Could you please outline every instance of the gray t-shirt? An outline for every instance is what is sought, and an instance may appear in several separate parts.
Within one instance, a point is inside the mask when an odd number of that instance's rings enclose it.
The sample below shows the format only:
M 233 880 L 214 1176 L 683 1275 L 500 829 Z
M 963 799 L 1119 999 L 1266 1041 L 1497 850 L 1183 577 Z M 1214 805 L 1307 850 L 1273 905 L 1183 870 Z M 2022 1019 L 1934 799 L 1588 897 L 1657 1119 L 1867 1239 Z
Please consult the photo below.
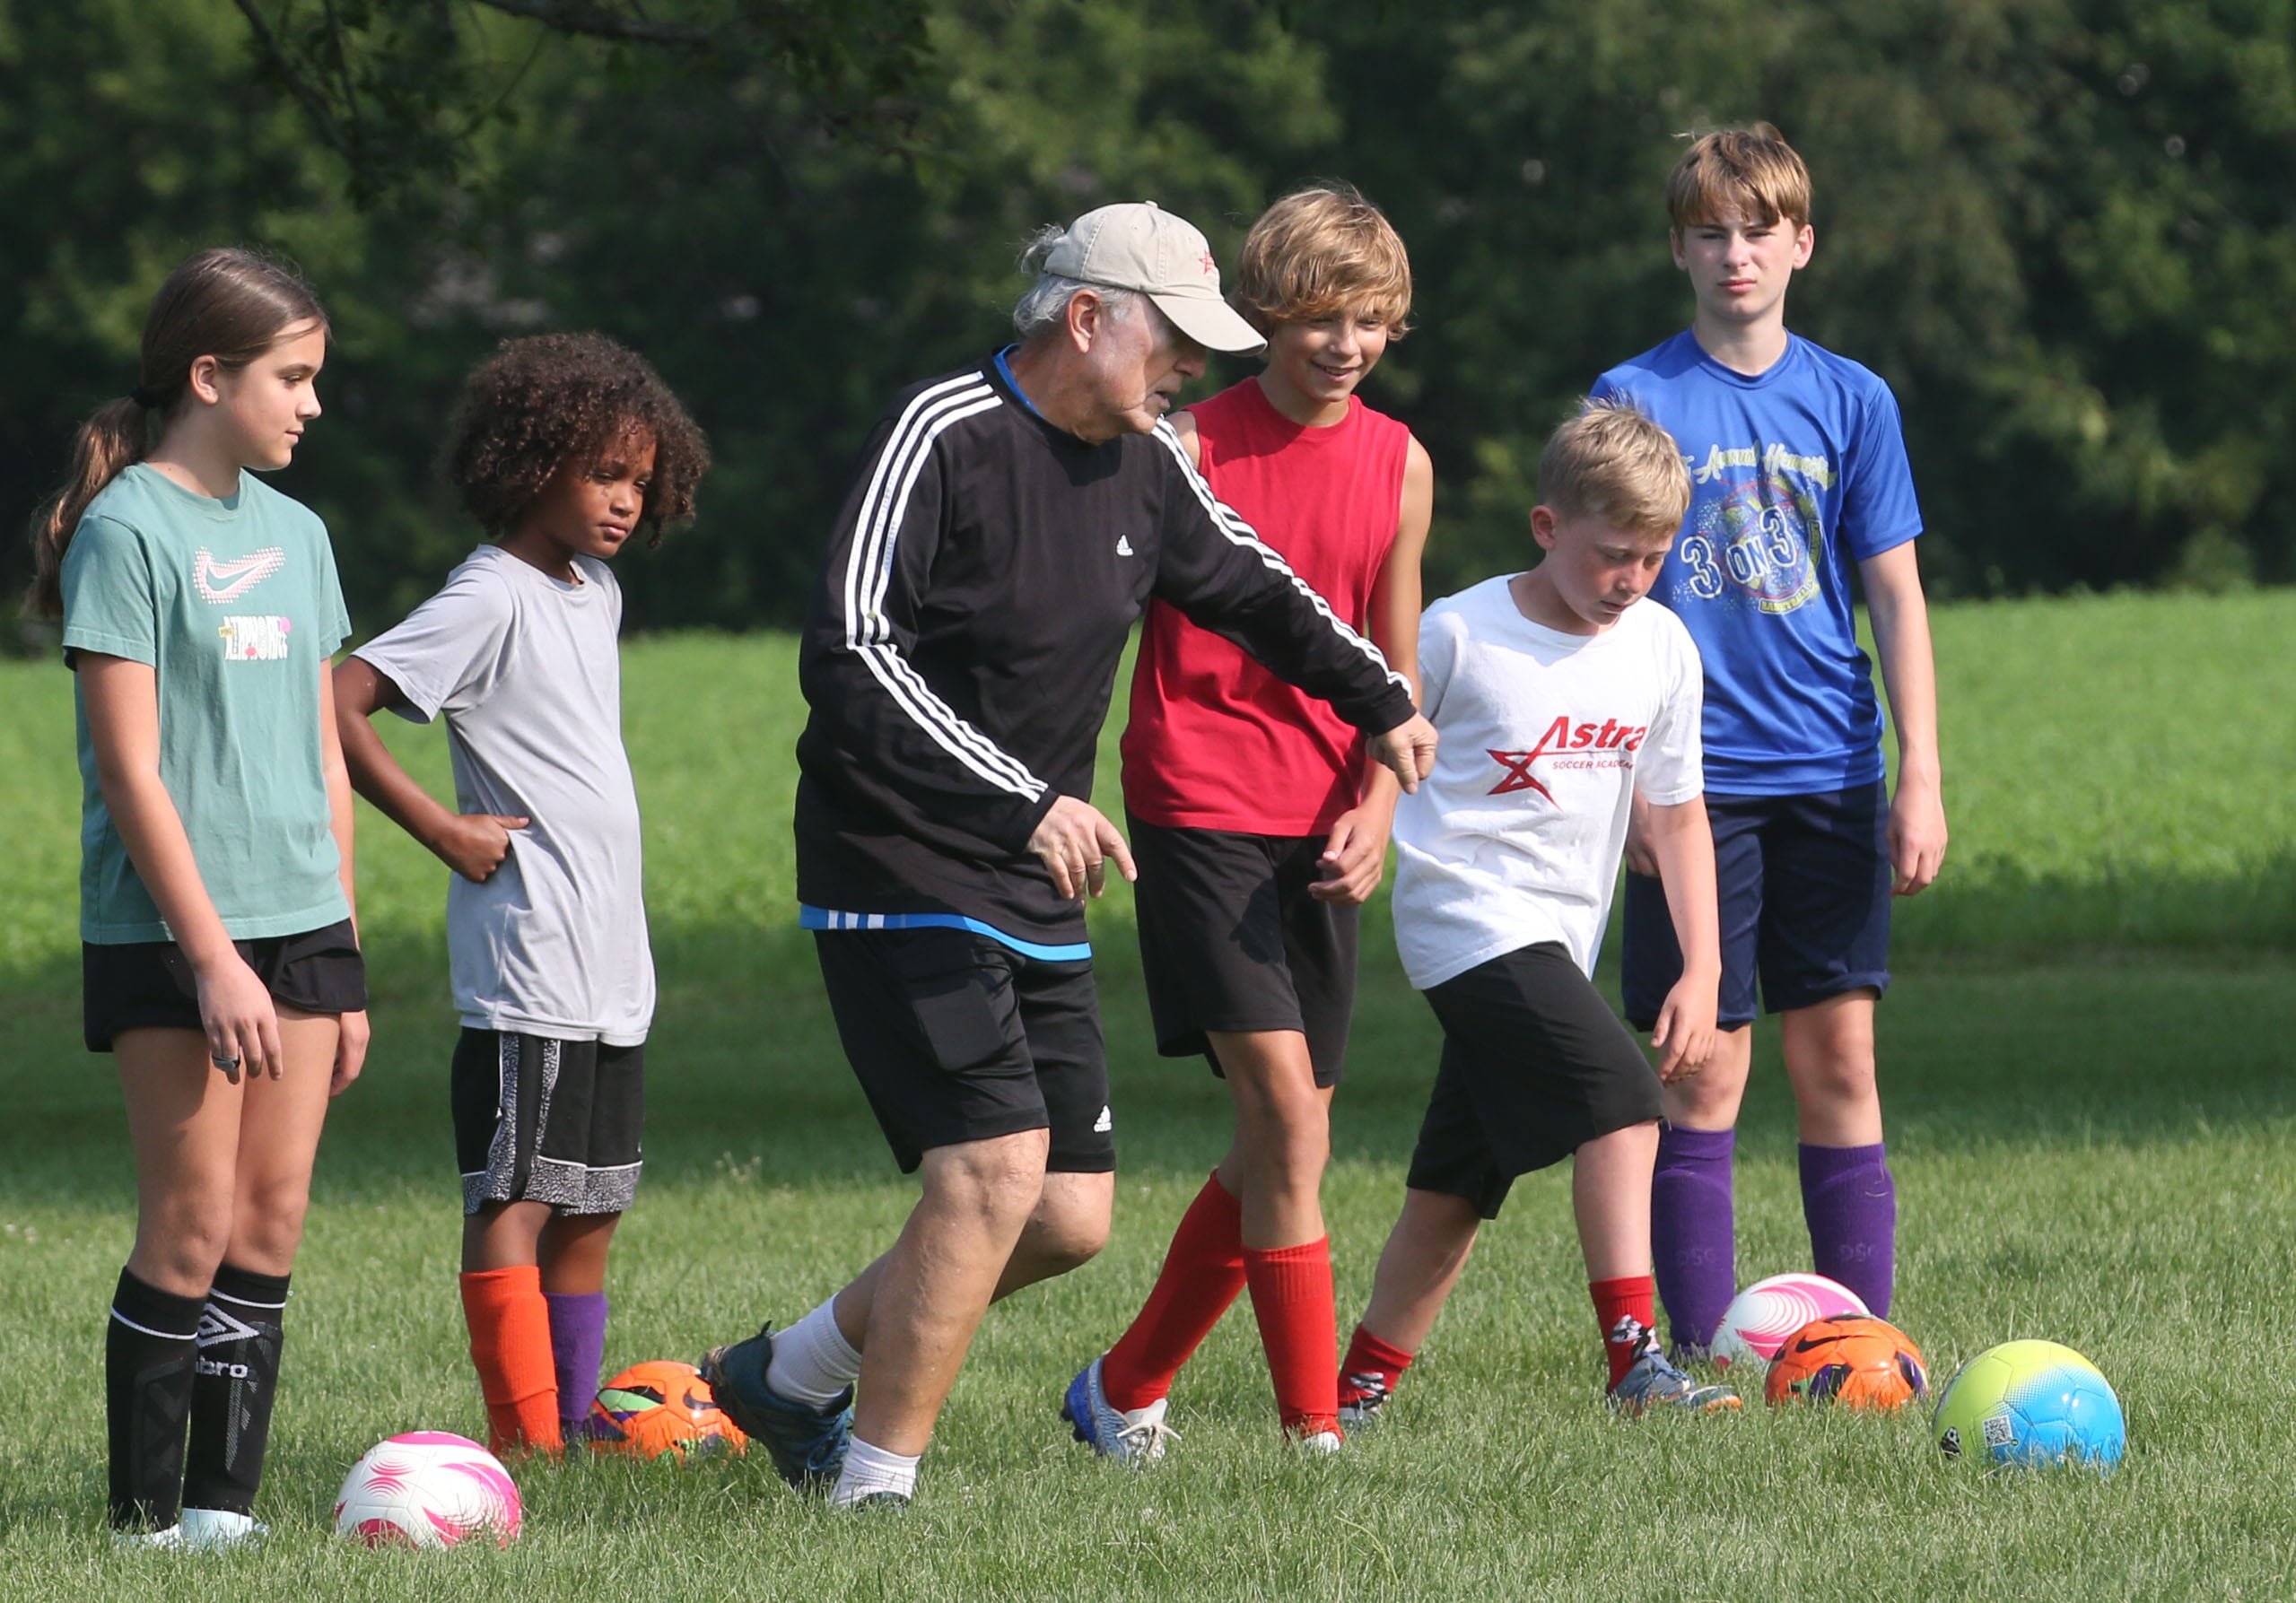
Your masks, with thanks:
M 66 550 L 61 571 L 65 654 L 99 653 L 150 666 L 155 675 L 162 780 L 182 822 L 207 896 L 234 941 L 318 930 L 348 918 L 323 770 L 319 690 L 331 654 L 350 631 L 327 532 L 317 515 L 242 471 L 234 494 L 221 500 L 194 492 L 141 462 L 125 469 L 91 501 Z M 128 856 L 100 791 L 83 694 L 75 685 L 79 757 L 83 781 L 82 939 L 95 945 L 174 939 Z
M 448 928 L 452 984 L 463 1023 L 469 1027 L 633 1046 L 645 1040 L 656 995 L 642 899 L 641 825 L 633 778 L 621 738 L 617 636 L 623 611 L 620 588 L 604 562 L 576 556 L 581 584 L 562 583 L 497 546 L 481 545 L 450 574 L 445 587 L 397 625 L 354 652 L 397 684 L 406 701 L 397 710 L 414 723 L 446 717 L 458 812 L 528 817 L 528 828 L 511 831 L 509 856 L 485 883 L 450 877 Z

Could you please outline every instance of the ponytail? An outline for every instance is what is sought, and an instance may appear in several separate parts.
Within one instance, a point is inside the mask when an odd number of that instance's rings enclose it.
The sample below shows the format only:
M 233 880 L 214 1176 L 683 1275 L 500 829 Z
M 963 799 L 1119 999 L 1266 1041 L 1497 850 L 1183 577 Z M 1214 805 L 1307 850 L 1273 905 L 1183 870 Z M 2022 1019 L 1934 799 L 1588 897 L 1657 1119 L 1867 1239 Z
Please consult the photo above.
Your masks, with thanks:
M 74 437 L 70 475 L 31 522 L 35 576 L 25 597 L 25 608 L 38 617 L 54 618 L 62 615 L 61 571 L 65 550 L 89 505 L 124 469 L 147 456 L 153 412 L 166 423 L 188 391 L 190 366 L 202 356 L 212 356 L 226 370 L 242 369 L 292 330 L 328 327 L 326 315 L 311 289 L 292 267 L 250 250 L 225 248 L 200 251 L 179 265 L 157 292 L 142 334 L 140 381 L 129 396 L 107 403 L 82 424 Z
M 144 458 L 147 450 L 147 410 L 136 397 L 123 397 L 106 404 L 82 424 L 75 433 L 68 477 L 35 516 L 31 529 L 35 575 L 23 600 L 26 611 L 38 617 L 54 619 L 63 614 L 60 577 L 65 553 L 88 505 L 127 466 Z

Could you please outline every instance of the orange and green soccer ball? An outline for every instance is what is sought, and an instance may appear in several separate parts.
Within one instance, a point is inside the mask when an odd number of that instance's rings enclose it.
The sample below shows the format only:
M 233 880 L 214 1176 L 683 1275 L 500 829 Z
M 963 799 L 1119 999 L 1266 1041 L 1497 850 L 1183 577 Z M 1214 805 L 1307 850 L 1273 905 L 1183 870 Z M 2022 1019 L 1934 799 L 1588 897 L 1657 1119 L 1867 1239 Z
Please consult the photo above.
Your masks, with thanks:
M 1858 1409 L 1893 1411 L 1928 1393 L 1926 1367 L 1919 1348 L 1899 1329 L 1879 1317 L 1846 1315 L 1810 1321 L 1779 1346 L 1765 1378 L 1765 1397 L 1771 1405 L 1800 1400 L 1830 1402 Z
M 587 1423 L 591 1445 L 598 1451 L 630 1452 L 650 1459 L 672 1453 L 681 1459 L 746 1451 L 747 1438 L 717 1406 L 711 1390 L 693 1365 L 675 1361 L 650 1361 L 629 1368 L 609 1381 L 597 1395 Z

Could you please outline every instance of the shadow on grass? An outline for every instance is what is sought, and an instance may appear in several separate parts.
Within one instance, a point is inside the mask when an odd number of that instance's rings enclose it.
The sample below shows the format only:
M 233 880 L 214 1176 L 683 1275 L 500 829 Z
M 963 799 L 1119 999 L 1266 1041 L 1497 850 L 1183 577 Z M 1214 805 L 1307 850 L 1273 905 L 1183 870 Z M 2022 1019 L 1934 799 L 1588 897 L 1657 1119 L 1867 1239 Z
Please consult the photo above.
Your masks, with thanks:
M 2286 1042 L 2296 1036 L 2296 965 L 2282 956 L 2223 959 L 2141 953 L 2002 967 L 1975 962 L 1914 968 L 1899 980 L 1881 1015 L 1881 1063 L 1893 1148 L 1944 1150 L 2004 1142 L 2142 1144 L 2296 1116 Z M 777 1186 L 880 1185 L 896 1172 L 837 1044 L 808 934 L 741 928 L 667 930 L 657 938 L 662 999 L 650 1047 L 646 1155 L 656 1183 L 699 1182 L 724 1172 Z M 370 937 L 376 1041 L 362 1080 L 334 1110 L 319 1164 L 321 1197 L 347 1203 L 452 1187 L 445 1070 L 456 1032 L 436 936 L 397 937 Z M 0 1169 L 0 1198 L 17 1204 L 132 1201 L 125 1134 L 110 1062 L 81 1048 L 77 965 L 57 964 L 11 982 L 5 1088 L 12 1160 Z M 1155 1055 L 1130 929 L 1114 920 L 1099 932 L 1100 978 L 1122 1163 L 1140 1175 L 1201 1173 L 1225 1148 L 1231 1116 L 1225 1089 L 1199 1061 Z M 1345 1085 L 1334 1111 L 1334 1157 L 1400 1166 L 1411 1149 L 1439 1041 L 1431 1015 L 1398 971 L 1383 918 L 1367 920 L 1361 992 Z M 1741 1138 L 1750 1156 L 1791 1155 L 1792 1112 L 1766 1023 Z

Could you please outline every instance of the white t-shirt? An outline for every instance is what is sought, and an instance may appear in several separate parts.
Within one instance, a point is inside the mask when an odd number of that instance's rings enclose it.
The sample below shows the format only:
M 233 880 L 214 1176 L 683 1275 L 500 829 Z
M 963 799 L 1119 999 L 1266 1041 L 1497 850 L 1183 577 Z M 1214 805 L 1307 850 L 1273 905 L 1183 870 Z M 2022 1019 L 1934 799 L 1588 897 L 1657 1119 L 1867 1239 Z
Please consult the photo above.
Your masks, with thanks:
M 1541 942 L 1560 942 L 1591 974 L 1617 878 L 1635 788 L 1656 805 L 1678 805 L 1701 794 L 1701 665 L 1689 633 L 1673 614 L 1653 603 L 1633 605 L 1600 635 L 1565 634 L 1525 619 L 1499 576 L 1436 603 L 1425 613 L 1419 643 L 1424 711 L 1442 736 L 1432 775 L 1398 804 L 1393 831 L 1399 867 L 1392 903 L 1399 953 L 1410 982 L 1423 990 L 1506 953 Z
M 462 1021 L 468 1027 L 628 1046 L 646 1039 L 656 996 L 642 897 L 641 825 L 634 785 L 620 732 L 618 640 L 623 597 L 605 563 L 577 555 L 581 585 L 560 582 L 498 546 L 481 545 L 450 574 L 444 587 L 399 624 L 355 651 L 403 693 L 402 716 L 420 724 L 445 715 L 459 812 L 528 817 L 500 867 L 483 884 L 451 876 L 447 902 L 452 986 Z

